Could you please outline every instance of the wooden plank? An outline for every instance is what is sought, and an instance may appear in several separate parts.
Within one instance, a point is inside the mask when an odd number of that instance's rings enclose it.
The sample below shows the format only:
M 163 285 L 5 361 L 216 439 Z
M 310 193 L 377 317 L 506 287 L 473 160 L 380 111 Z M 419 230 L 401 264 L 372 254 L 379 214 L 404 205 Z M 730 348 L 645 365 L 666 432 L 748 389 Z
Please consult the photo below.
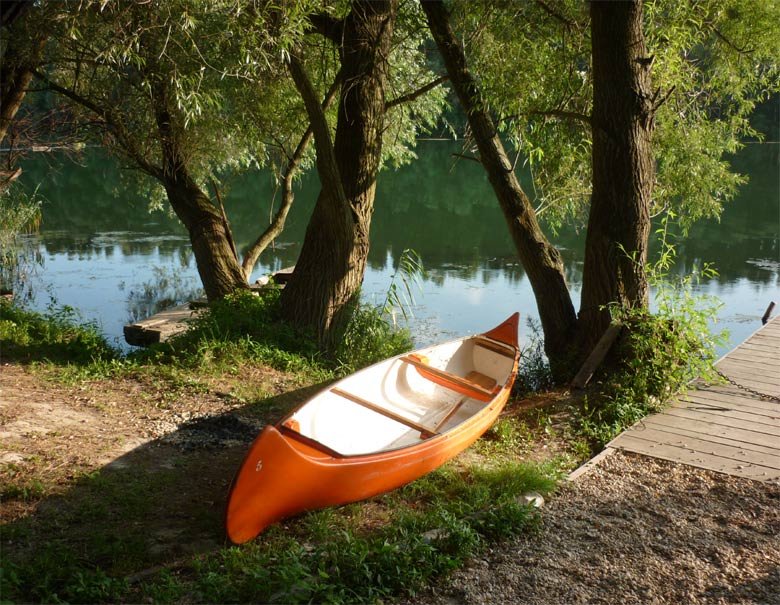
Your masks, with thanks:
M 715 411 L 722 411 L 726 410 L 765 418 L 770 420 L 754 419 L 758 422 L 765 421 L 771 424 L 773 420 L 780 420 L 780 409 L 768 407 L 754 406 L 745 406 L 737 404 L 733 402 L 722 401 L 713 397 L 709 397 L 696 393 L 692 393 L 684 400 L 679 400 L 674 403 L 674 407 L 698 409 L 705 409 L 710 408 Z
M 682 435 L 667 431 L 662 428 L 653 428 L 647 427 L 643 429 L 633 429 L 623 434 L 660 444 L 672 446 L 690 450 L 696 452 L 765 467 L 780 470 L 780 452 L 775 453 L 759 452 L 742 448 L 737 445 L 720 443 L 697 437 Z M 617 444 L 620 445 L 620 439 L 617 439 Z
M 764 379 L 774 380 L 774 382 L 780 382 L 780 360 L 776 360 L 771 363 L 767 362 L 763 362 L 751 356 L 739 357 L 741 356 L 735 356 L 726 358 L 717 365 L 717 368 L 724 372 L 728 372 L 725 368 L 731 368 L 733 372 L 738 372 L 744 375 L 755 375 Z
M 687 411 L 696 414 L 708 414 L 728 419 L 728 421 L 741 421 L 753 423 L 759 426 L 764 430 L 776 429 L 780 432 L 780 414 L 769 412 L 765 410 L 745 409 L 741 409 L 707 402 L 703 403 L 694 401 L 688 402 L 681 402 L 667 409 L 668 412 L 680 411 Z
M 345 391 L 337 387 L 335 387 L 329 390 L 335 394 L 369 409 L 381 415 L 383 415 L 399 423 L 403 424 L 420 432 L 422 438 L 430 437 L 439 434 L 436 430 L 425 426 L 411 419 L 407 418 L 388 409 L 380 406 L 351 393 Z
M 764 446 L 740 439 L 750 439 L 755 433 L 747 432 L 746 436 L 741 433 L 734 433 L 725 430 L 722 437 L 711 432 L 703 432 L 695 430 L 701 427 L 696 423 L 675 425 L 675 418 L 661 415 L 657 415 L 645 419 L 642 423 L 634 426 L 629 431 L 637 430 L 641 431 L 647 428 L 652 428 L 682 436 L 686 436 L 731 446 L 738 447 L 751 451 L 774 456 L 780 460 L 780 446 Z
M 666 414 L 697 420 L 723 426 L 728 426 L 753 431 L 758 433 L 780 437 L 780 427 L 775 427 L 760 423 L 733 417 L 724 413 L 719 414 L 712 412 L 705 412 L 686 409 L 682 409 L 673 407 L 663 412 Z
M 678 399 L 674 404 L 690 401 L 701 403 L 711 403 L 715 405 L 728 406 L 734 409 L 750 412 L 755 411 L 765 412 L 771 415 L 776 415 L 779 410 L 778 404 L 770 401 L 761 399 L 756 396 L 746 397 L 740 397 L 735 393 L 733 394 L 721 393 L 714 391 L 700 391 L 698 390 L 687 393 L 685 398 Z
M 610 324 L 570 384 L 574 388 L 584 388 L 590 380 L 596 370 L 602 362 L 620 333 L 623 327 L 621 323 L 617 322 Z
M 778 346 L 777 341 L 779 337 L 771 337 L 773 338 L 746 341 L 730 352 L 725 356 L 730 356 L 734 354 L 738 354 L 742 351 L 754 352 L 764 357 L 768 357 L 770 359 L 776 359 L 777 350 Z
M 621 442 L 612 446 L 618 448 L 654 457 L 673 461 L 728 474 L 768 482 L 780 482 L 780 471 L 747 463 L 740 463 L 728 459 L 697 452 L 691 453 L 688 449 L 653 442 L 626 435 L 625 439 L 621 438 Z
M 717 367 L 727 364 L 732 364 L 745 366 L 753 368 L 768 368 L 773 369 L 780 368 L 780 351 L 776 351 L 772 353 L 766 353 L 749 349 L 740 349 L 722 359 L 717 363 Z
M 739 441 L 747 446 L 772 449 L 777 449 L 779 440 L 774 436 L 734 427 L 730 425 L 720 425 L 699 420 L 665 414 L 657 414 L 646 418 L 640 422 L 647 424 L 662 425 L 666 427 L 694 432 L 707 435 Z

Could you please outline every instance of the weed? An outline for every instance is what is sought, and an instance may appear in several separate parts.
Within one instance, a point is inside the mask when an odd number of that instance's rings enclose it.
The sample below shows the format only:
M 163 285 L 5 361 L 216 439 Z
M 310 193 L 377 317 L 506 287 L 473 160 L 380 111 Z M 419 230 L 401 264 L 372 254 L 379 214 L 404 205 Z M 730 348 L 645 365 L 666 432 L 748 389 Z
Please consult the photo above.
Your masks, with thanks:
M 2 491 L 0 491 L 0 502 L 12 500 L 16 500 L 24 502 L 33 502 L 42 499 L 46 493 L 46 486 L 39 480 L 34 479 L 21 483 L 12 483 L 2 487 Z
M 599 399 L 595 404 L 586 399 L 582 409 L 577 414 L 581 434 L 592 441 L 596 447 L 602 446 L 626 428 L 650 413 L 660 410 L 672 395 L 685 391 L 694 378 L 716 379 L 713 369 L 717 347 L 725 343 L 728 333 L 713 334 L 710 326 L 721 303 L 713 297 L 694 294 L 694 287 L 701 279 L 716 276 L 716 271 L 706 265 L 684 276 L 673 276 L 670 271 L 676 256 L 675 247 L 667 242 L 668 217 L 658 231 L 662 251 L 659 260 L 647 270 L 650 283 L 654 288 L 657 310 L 653 315 L 645 308 L 631 309 L 615 306 L 611 309 L 613 318 L 623 323 L 627 336 L 621 340 L 618 358 L 623 360 L 621 369 L 600 385 Z
M 5 600 L 16 595 L 21 596 L 23 601 L 35 601 L 45 603 L 59 603 L 68 602 L 91 603 L 119 601 L 129 588 L 125 579 L 109 577 L 103 569 L 83 563 L 70 551 L 51 543 L 37 547 L 35 556 L 22 566 L 6 560 L 0 570 L 0 592 Z
M 338 365 L 340 374 L 348 374 L 368 365 L 407 351 L 412 348 L 413 342 L 408 330 L 400 329 L 388 322 L 382 310 L 367 304 L 356 303 L 350 313 L 350 319 L 337 339 L 337 344 L 332 354 Z
M 529 317 L 527 323 L 531 333 L 528 343 L 522 350 L 517 375 L 513 389 L 515 395 L 520 395 L 535 392 L 540 392 L 553 386 L 554 382 L 552 372 L 544 350 L 544 343 L 540 325 L 534 319 Z
M 510 417 L 503 417 L 498 419 L 481 439 L 474 444 L 476 451 L 484 455 L 493 456 L 516 456 L 527 452 L 533 441 L 533 436 L 527 424 L 521 419 Z

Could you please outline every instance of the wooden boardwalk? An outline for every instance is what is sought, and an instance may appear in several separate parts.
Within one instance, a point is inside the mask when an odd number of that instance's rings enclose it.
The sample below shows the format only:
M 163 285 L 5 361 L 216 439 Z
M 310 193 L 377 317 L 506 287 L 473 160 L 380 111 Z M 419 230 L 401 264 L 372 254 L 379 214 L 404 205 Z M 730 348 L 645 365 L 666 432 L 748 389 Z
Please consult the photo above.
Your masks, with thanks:
M 780 484 L 780 401 L 761 397 L 731 384 L 699 384 L 661 413 L 645 418 L 610 442 L 607 447 L 629 451 L 747 478 Z M 780 397 L 780 314 L 717 362 L 716 366 L 723 374 L 743 386 L 776 398 Z

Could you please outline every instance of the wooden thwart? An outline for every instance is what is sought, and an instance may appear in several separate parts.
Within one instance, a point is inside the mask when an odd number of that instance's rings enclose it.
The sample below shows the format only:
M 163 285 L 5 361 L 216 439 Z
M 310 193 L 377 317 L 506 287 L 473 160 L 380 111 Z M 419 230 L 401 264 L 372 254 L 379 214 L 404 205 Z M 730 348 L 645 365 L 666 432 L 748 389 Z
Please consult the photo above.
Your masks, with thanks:
M 383 407 L 373 403 L 361 397 L 338 388 L 334 387 L 331 392 L 389 418 L 416 430 L 420 431 L 422 438 L 427 438 L 438 434 L 437 429 L 432 429 Z
M 462 406 L 469 398 L 468 396 L 463 396 L 447 413 L 435 426 L 434 430 L 438 432 L 459 410 Z
M 400 358 L 401 361 L 419 368 L 427 373 L 450 382 L 461 387 L 488 398 L 492 398 L 496 395 L 491 389 L 476 382 L 473 379 L 465 378 L 431 366 L 424 362 L 414 357 L 406 355 Z M 483 377 L 486 378 L 495 386 L 495 381 L 486 376 L 474 372 L 469 375 L 479 380 Z
M 504 356 L 514 358 L 515 354 L 515 350 L 506 346 L 506 345 L 493 341 L 484 337 L 478 337 L 474 339 L 474 345 L 487 349 Z

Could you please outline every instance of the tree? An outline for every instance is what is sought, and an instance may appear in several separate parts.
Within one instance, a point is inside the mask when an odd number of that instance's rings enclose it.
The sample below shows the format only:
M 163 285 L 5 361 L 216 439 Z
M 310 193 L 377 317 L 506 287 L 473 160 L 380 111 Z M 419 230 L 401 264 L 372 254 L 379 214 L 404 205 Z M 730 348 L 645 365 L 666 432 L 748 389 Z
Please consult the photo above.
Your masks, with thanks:
M 592 50 L 593 104 L 591 117 L 592 137 L 592 190 L 586 240 L 579 322 L 579 330 L 585 351 L 592 349 L 611 321 L 608 305 L 615 304 L 627 309 L 648 307 L 649 291 L 646 270 L 648 237 L 650 228 L 650 210 L 655 174 L 655 164 L 651 140 L 658 97 L 652 90 L 650 79 L 652 59 L 648 54 L 643 31 L 641 0 L 618 2 L 595 1 L 590 3 Z
M 500 145 L 499 134 L 522 151 L 534 177 L 534 209 L 522 202 L 522 192 L 514 191 L 519 213 L 543 214 L 553 229 L 567 220 L 580 221 L 590 212 L 581 310 L 574 330 L 571 319 L 544 321 L 551 309 L 565 309 L 570 298 L 561 275 L 552 289 L 528 271 L 538 302 L 548 356 L 559 378 L 564 377 L 572 359 L 582 358 L 609 322 L 608 305 L 641 306 L 647 304 L 647 284 L 644 273 L 650 213 L 676 209 L 686 222 L 717 212 L 724 200 L 732 196 L 741 177 L 731 174 L 721 155 L 736 148 L 739 136 L 753 133 L 746 118 L 755 101 L 778 89 L 776 44 L 778 7 L 735 3 L 725 7 L 715 2 L 688 3 L 650 2 L 643 21 L 642 3 L 591 2 L 591 23 L 579 2 L 544 2 L 523 3 L 453 2 L 451 17 L 441 3 L 422 1 L 430 26 L 477 143 L 485 170 L 508 183 L 513 165 L 489 149 Z M 550 255 L 547 244 L 529 250 L 537 263 Z M 661 85 L 651 91 L 649 75 L 651 67 Z M 499 200 L 506 195 L 490 176 Z M 462 29 L 460 40 L 453 31 L 451 19 Z M 650 137 L 654 130 L 661 135 L 651 148 Z M 524 265 L 529 252 L 517 247 Z M 518 228 L 509 213 L 510 231 Z M 646 49 L 643 27 L 650 32 Z M 556 344 L 568 339 L 569 350 Z M 526 225 L 527 237 L 536 231 Z
M 466 58 L 449 22 L 449 15 L 441 2 L 434 0 L 423 0 L 422 5 L 435 41 L 444 61 L 450 80 L 465 111 L 484 166 L 508 225 L 519 256 L 526 270 L 535 295 L 545 336 L 545 350 L 558 376 L 563 372 L 563 361 L 567 358 L 576 323 L 576 318 L 566 282 L 562 260 L 558 252 L 549 242 L 540 229 L 530 201 L 518 182 L 490 114 L 486 100 L 481 95 L 479 88 L 466 63 Z
M 409 60 L 421 56 L 418 49 L 410 46 L 419 35 L 405 31 L 400 42 L 394 36 L 399 0 L 353 0 L 344 17 L 336 18 L 329 14 L 312 15 L 313 31 L 333 44 L 338 55 L 340 91 L 335 130 L 333 136 L 309 78 L 301 49 L 291 56 L 290 71 L 305 105 L 314 134 L 318 171 L 322 188 L 309 223 L 295 270 L 282 295 L 282 307 L 285 318 L 297 326 L 313 330 L 324 348 L 330 348 L 348 320 L 353 299 L 358 295 L 368 257 L 370 228 L 378 173 L 387 156 L 405 152 L 398 142 L 406 146 L 419 129 L 408 125 L 423 123 L 438 113 L 441 97 L 434 95 L 432 103 L 418 107 L 417 117 L 402 114 L 401 104 L 411 103 L 442 82 L 438 78 L 415 89 L 417 80 L 427 72 L 426 66 Z M 389 153 L 383 150 L 384 135 L 395 130 L 396 148 Z M 400 88 L 401 93 L 391 100 L 390 93 Z
M 33 71 L 38 65 L 46 39 L 44 32 L 33 33 L 28 26 L 31 19 L 27 18 L 31 11 L 41 11 L 31 0 L 4 0 L 0 4 L 0 31 L 2 31 L 2 42 L 0 49 L 0 143 L 6 143 L 6 136 L 21 106 L 33 77 Z M 21 173 L 21 168 L 16 168 L 13 147 L 9 142 L 5 165 L 0 170 L 0 195 Z
M 254 119 L 258 110 L 272 116 L 272 106 L 261 101 L 280 97 L 280 89 L 289 94 L 289 85 L 278 77 L 281 66 L 270 57 L 283 50 L 302 29 L 302 15 L 292 3 L 283 23 L 276 19 L 276 9 L 243 8 L 231 2 L 200 3 L 183 0 L 172 2 L 130 3 L 87 2 L 58 4 L 61 15 L 49 53 L 50 67 L 35 73 L 50 89 L 71 100 L 74 119 L 100 137 L 107 149 L 162 185 L 171 208 L 187 228 L 203 286 L 210 301 L 247 285 L 245 273 L 234 250 L 232 237 L 221 210 L 209 199 L 207 184 L 220 169 L 264 164 L 268 159 L 268 147 L 263 143 L 262 120 Z M 291 132 L 291 116 L 279 115 L 289 107 L 282 104 L 276 120 Z

